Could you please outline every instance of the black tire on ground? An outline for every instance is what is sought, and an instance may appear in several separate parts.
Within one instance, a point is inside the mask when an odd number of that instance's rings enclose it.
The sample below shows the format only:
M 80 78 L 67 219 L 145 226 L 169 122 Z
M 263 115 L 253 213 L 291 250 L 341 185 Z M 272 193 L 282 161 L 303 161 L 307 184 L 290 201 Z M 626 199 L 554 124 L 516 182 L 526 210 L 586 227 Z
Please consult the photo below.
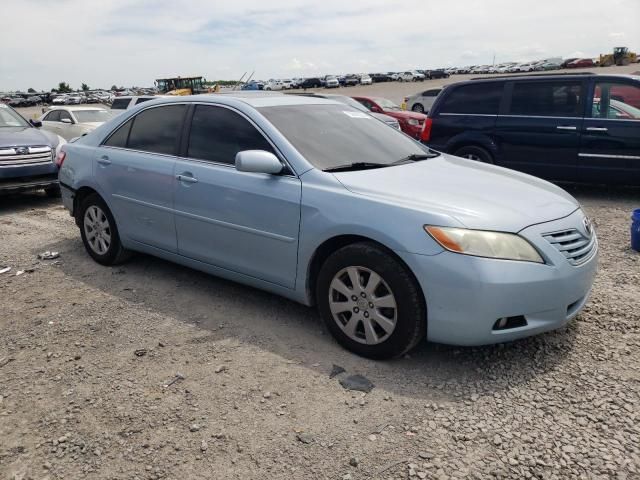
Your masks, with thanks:
M 372 242 L 363 242 L 349 245 L 342 248 L 330 255 L 321 268 L 318 277 L 316 287 L 316 299 L 320 313 L 327 327 L 337 341 L 345 348 L 361 356 L 374 359 L 387 359 L 401 356 L 409 351 L 425 338 L 427 329 L 427 312 L 421 289 L 410 271 L 383 248 Z M 377 273 L 387 284 L 395 297 L 397 308 L 396 326 L 390 335 L 381 343 L 370 345 L 356 341 L 348 336 L 337 323 L 330 309 L 329 300 L 331 282 L 340 271 L 351 266 L 364 267 Z
M 51 198 L 57 198 L 61 197 L 61 193 L 60 188 L 59 186 L 52 186 L 54 187 L 49 187 L 44 189 L 46 195 Z
M 475 145 L 469 145 L 458 148 L 452 155 L 478 161 L 485 163 L 493 164 L 494 160 L 490 152 L 483 148 Z
M 124 248 L 121 244 L 117 227 L 115 220 L 107 205 L 99 195 L 94 193 L 87 196 L 80 201 L 77 213 L 77 222 L 80 228 L 81 236 L 83 243 L 88 254 L 98 263 L 105 265 L 116 265 L 124 262 L 132 256 L 132 252 Z M 86 211 L 93 206 L 97 206 L 104 214 L 108 222 L 111 240 L 108 248 L 105 253 L 101 254 L 93 250 L 89 244 L 85 230 L 84 221 Z
M 422 104 L 420 103 L 416 103 L 412 106 L 411 110 L 415 112 L 422 113 L 424 113 L 424 108 Z

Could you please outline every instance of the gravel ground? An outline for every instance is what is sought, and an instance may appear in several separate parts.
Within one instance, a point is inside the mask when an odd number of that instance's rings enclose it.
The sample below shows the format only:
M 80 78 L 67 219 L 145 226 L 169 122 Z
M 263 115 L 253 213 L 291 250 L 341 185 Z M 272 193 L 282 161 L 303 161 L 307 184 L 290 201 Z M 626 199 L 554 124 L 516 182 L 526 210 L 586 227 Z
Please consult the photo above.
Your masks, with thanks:
M 98 266 L 84 252 L 76 226 L 57 201 L 33 193 L 2 199 L 0 206 L 0 264 L 12 267 L 0 280 L 0 478 L 17 479 L 292 479 L 525 478 L 640 478 L 640 256 L 629 248 L 630 211 L 639 206 L 640 190 L 568 186 L 595 221 L 601 244 L 600 270 L 590 304 L 567 328 L 514 343 L 478 348 L 457 348 L 424 343 L 409 357 L 385 363 L 360 359 L 337 346 L 322 326 L 315 311 L 280 298 L 140 254 L 123 266 L 110 268 Z M 376 387 L 368 394 L 344 390 L 338 381 L 352 374 L 364 374 Z M 35 255 L 48 249 L 60 252 L 59 260 L 39 261 Z M 334 364 L 347 371 L 333 378 L 329 376 Z

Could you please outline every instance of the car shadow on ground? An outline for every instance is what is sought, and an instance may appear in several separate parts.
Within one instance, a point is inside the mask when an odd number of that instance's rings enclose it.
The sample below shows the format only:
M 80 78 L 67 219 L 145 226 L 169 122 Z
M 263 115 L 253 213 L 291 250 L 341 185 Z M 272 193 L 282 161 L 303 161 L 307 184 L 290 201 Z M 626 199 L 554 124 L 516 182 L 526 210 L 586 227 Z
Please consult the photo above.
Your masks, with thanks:
M 572 349 L 578 328 L 575 323 L 558 331 L 507 344 L 469 348 L 452 347 L 424 342 L 406 357 L 389 361 L 373 361 L 356 356 L 341 348 L 332 338 L 322 323 L 316 310 L 259 290 L 215 277 L 150 256 L 138 254 L 126 264 L 115 267 L 103 267 L 94 262 L 86 253 L 79 237 L 48 245 L 46 249 L 61 252 L 61 269 L 66 275 L 116 297 L 143 305 L 154 312 L 196 325 L 204 331 L 203 338 L 215 341 L 228 338 L 251 344 L 317 371 L 326 370 L 327 376 L 333 364 L 341 365 L 350 373 L 366 375 L 377 387 L 394 394 L 424 399 L 458 401 L 469 397 L 460 392 L 498 392 L 520 385 L 564 362 Z
M 0 196 L 0 216 L 8 214 L 19 213 L 28 210 L 45 208 L 58 205 L 62 205 L 61 199 L 48 197 L 43 191 L 34 191 L 32 192 L 27 192 Z

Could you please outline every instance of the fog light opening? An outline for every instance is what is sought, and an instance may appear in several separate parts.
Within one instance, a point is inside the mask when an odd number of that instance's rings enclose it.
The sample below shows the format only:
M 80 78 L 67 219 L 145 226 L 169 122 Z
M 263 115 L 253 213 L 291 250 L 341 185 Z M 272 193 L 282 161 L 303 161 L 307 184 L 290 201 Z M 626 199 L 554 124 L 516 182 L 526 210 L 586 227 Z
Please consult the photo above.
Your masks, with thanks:
M 494 323 L 493 330 L 496 331 L 502 331 L 515 328 L 523 327 L 527 325 L 527 321 L 523 315 L 518 315 L 520 316 L 504 317 L 500 318 Z

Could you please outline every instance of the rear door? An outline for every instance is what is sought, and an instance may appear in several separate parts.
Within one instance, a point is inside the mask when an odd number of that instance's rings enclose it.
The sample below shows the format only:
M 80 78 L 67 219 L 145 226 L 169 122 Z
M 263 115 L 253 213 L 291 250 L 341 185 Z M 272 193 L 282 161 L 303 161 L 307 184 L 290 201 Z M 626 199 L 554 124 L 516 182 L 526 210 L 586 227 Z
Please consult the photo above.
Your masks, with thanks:
M 580 148 L 578 173 L 580 180 L 590 182 L 640 184 L 640 82 L 629 79 L 606 79 L 600 80 L 596 78 L 591 89 L 587 117 L 584 122 Z
M 577 157 L 583 120 L 585 97 L 585 81 L 579 79 L 541 80 L 507 82 L 506 101 L 496 123 L 496 138 L 499 145 L 499 163 L 504 166 L 540 177 L 555 180 L 576 180 Z
M 195 105 L 188 141 L 183 153 L 185 157 L 177 159 L 175 174 L 182 179 L 175 182 L 175 206 L 179 253 L 184 256 L 290 288 L 295 286 L 300 215 L 301 181 L 291 173 L 276 175 L 242 172 L 235 170 L 235 156 L 241 150 L 267 150 L 279 155 L 273 146 L 251 121 L 237 111 L 222 106 Z
M 147 108 L 121 126 L 98 148 L 95 171 L 96 177 L 102 190 L 108 197 L 108 202 L 113 210 L 119 230 L 127 237 L 137 242 L 171 252 L 177 252 L 177 245 L 173 206 L 174 169 L 179 141 L 187 108 L 186 104 L 173 104 Z

